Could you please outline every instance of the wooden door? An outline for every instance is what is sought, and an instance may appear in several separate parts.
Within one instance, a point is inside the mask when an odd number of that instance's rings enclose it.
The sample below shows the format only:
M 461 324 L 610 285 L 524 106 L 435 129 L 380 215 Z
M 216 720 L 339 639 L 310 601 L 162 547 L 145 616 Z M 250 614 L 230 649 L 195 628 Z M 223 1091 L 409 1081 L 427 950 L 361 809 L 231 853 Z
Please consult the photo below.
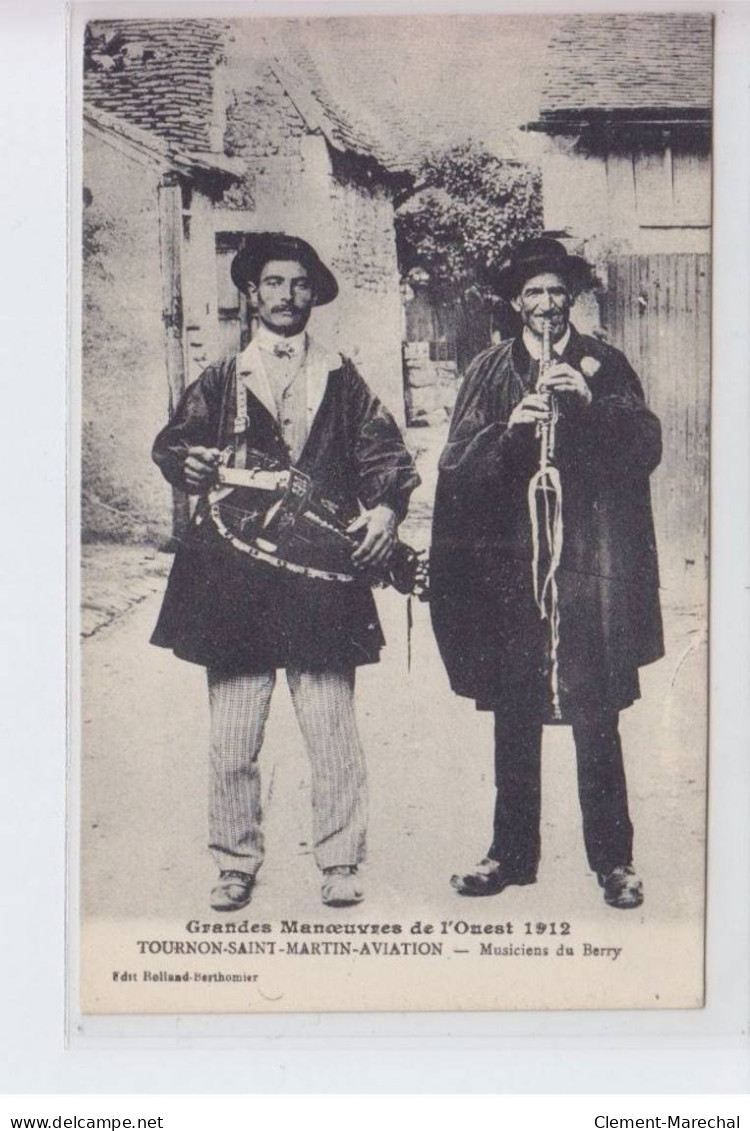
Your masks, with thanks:
M 230 269 L 232 261 L 244 238 L 244 232 L 218 232 L 216 238 L 216 260 L 218 292 L 219 343 L 221 356 L 229 355 L 245 348 L 251 336 L 250 316 L 246 296 L 238 291 L 231 278 Z
M 651 481 L 663 584 L 683 586 L 687 574 L 702 584 L 708 572 L 710 370 L 710 256 L 702 254 L 619 255 L 611 261 L 603 314 L 609 341 L 624 352 L 642 380 L 649 405 L 660 418 L 663 432 L 663 459 Z

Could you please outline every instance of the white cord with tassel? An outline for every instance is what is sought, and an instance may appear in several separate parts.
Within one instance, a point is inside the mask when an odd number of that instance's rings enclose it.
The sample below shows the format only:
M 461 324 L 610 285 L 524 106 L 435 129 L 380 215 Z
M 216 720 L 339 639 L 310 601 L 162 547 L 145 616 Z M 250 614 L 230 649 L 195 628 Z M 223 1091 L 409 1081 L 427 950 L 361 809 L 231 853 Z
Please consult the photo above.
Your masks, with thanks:
M 558 468 L 554 465 L 556 424 L 558 417 L 557 399 L 549 393 L 551 420 L 538 426 L 537 431 L 540 438 L 540 453 L 539 468 L 530 481 L 528 495 L 532 540 L 532 569 L 534 598 L 543 620 L 548 620 L 550 628 L 550 681 L 553 719 L 558 720 L 562 718 L 559 685 L 559 654 L 560 630 L 559 597 L 556 577 L 562 554 L 563 540 L 562 487 Z M 551 365 L 551 340 L 549 324 L 545 324 L 543 331 L 542 350 L 537 389 L 542 388 L 545 375 Z M 548 562 L 544 578 L 540 576 L 541 533 L 545 538 Z M 540 509 L 544 515 L 540 525 Z

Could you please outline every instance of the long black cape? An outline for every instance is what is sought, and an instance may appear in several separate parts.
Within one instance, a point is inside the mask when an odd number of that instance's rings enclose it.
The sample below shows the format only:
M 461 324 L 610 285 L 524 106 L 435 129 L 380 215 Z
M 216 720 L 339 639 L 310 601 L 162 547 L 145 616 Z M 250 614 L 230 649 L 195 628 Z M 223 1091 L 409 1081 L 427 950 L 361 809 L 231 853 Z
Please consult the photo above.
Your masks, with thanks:
M 455 693 L 475 699 L 478 707 L 550 719 L 549 634 L 533 600 L 531 531 L 527 495 L 529 482 L 538 465 L 538 443 L 533 426 L 506 427 L 513 408 L 534 385 L 533 365 L 521 339 L 512 339 L 481 353 L 469 367 L 458 399 L 447 444 L 440 461 L 431 550 L 431 614 L 438 645 Z M 558 576 L 561 622 L 559 662 L 563 722 L 580 713 L 622 709 L 639 696 L 638 669 L 664 654 L 656 547 L 648 478 L 662 457 L 659 419 L 647 408 L 638 378 L 621 352 L 572 329 L 563 359 L 585 373 L 594 399 L 588 408 L 561 396 L 561 416 L 557 430 L 557 458 L 563 490 L 564 547 Z

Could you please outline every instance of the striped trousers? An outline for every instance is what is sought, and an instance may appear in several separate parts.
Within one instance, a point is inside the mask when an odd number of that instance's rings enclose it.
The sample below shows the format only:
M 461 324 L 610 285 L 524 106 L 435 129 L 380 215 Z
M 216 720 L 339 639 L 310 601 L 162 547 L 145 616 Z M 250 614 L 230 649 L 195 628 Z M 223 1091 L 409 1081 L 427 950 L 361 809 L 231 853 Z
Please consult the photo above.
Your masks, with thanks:
M 366 766 L 354 715 L 354 669 L 343 671 L 304 671 L 288 668 L 286 674 L 297 719 L 303 736 L 311 766 L 313 845 L 315 861 L 320 869 L 341 865 L 356 865 L 364 858 L 367 812 Z M 209 809 L 209 847 L 219 869 L 256 873 L 262 864 L 264 851 L 260 776 L 258 760 L 276 678 L 276 671 L 259 674 L 228 674 L 208 669 L 211 779 Z

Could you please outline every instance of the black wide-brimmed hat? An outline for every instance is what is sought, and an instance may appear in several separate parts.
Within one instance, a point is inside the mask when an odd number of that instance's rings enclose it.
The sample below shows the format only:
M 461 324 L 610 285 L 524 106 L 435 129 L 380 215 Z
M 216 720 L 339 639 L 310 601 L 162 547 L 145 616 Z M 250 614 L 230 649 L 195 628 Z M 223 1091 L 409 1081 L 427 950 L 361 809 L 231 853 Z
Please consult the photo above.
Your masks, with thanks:
M 332 301 L 338 294 L 338 284 L 333 274 L 321 260 L 312 246 L 303 239 L 280 232 L 255 232 L 247 234 L 240 249 L 231 263 L 231 277 L 237 288 L 244 292 L 249 282 L 257 284 L 263 265 L 272 260 L 297 261 L 307 269 L 313 282 L 314 294 L 314 305 L 323 305 Z
M 595 285 L 595 277 L 592 267 L 581 257 L 569 254 L 563 244 L 550 237 L 536 237 L 526 241 L 516 247 L 509 258 L 491 278 L 492 287 L 504 298 L 511 299 L 518 294 L 526 281 L 536 275 L 548 273 L 556 273 L 565 279 L 571 291 L 576 294 Z

